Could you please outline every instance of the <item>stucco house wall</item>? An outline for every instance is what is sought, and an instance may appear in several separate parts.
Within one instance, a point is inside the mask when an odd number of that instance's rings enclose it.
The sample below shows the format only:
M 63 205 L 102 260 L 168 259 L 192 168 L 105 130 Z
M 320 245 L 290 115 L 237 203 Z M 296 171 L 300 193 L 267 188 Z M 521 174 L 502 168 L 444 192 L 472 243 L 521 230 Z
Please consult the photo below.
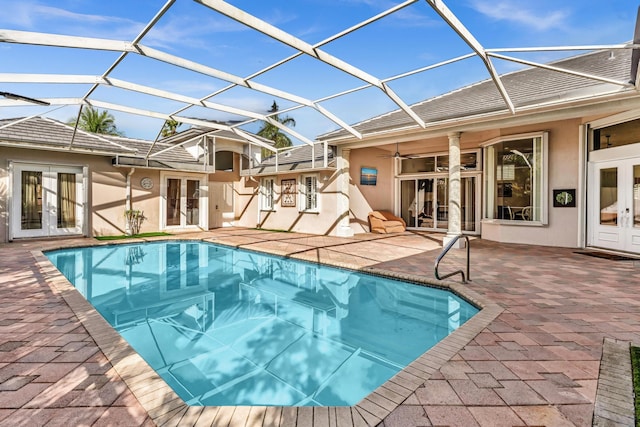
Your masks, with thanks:
M 0 234 L 3 242 L 7 241 L 9 236 L 8 223 L 7 219 L 11 208 L 8 203 L 9 189 L 9 162 L 31 163 L 53 165 L 88 167 L 89 180 L 88 199 L 86 204 L 89 208 L 88 222 L 85 226 L 90 235 L 124 234 L 125 221 L 124 217 L 125 199 L 126 173 L 130 170 L 114 168 L 111 164 L 111 157 L 105 157 L 61 152 L 43 151 L 16 148 L 0 147 L 0 158 L 4 159 L 0 164 L 0 178 L 2 185 L 0 192 L 0 214 L 4 220 L 0 223 Z M 146 203 L 136 208 L 144 209 L 147 214 Z M 149 207 L 147 212 L 151 213 L 158 206 Z M 150 220 L 145 226 L 145 228 L 152 227 Z
M 312 173 L 293 173 L 270 176 L 275 178 L 275 189 L 274 210 L 260 210 L 259 190 L 261 177 L 255 177 L 253 182 L 250 178 L 245 178 L 236 184 L 237 206 L 236 212 L 239 214 L 235 225 L 254 228 L 258 225 L 265 229 L 290 231 L 329 235 L 335 235 L 337 227 L 336 191 L 337 191 L 336 175 L 334 171 L 323 171 Z M 315 174 L 318 178 L 318 191 L 317 195 L 318 205 L 318 212 L 301 212 L 300 207 L 300 189 L 301 175 Z M 282 180 L 296 179 L 296 207 L 283 207 L 281 203 L 282 187 Z
M 505 224 L 490 220 L 479 221 L 482 238 L 501 242 L 537 244 L 551 246 L 574 247 L 579 245 L 578 238 L 579 208 L 553 208 L 552 189 L 579 188 L 579 167 L 581 119 L 572 119 L 559 121 L 539 123 L 522 126 L 500 128 L 475 132 L 462 132 L 460 139 L 461 151 L 482 149 L 483 144 L 501 137 L 537 132 L 548 132 L 548 224 L 543 226 Z M 360 148 L 352 148 L 350 152 L 350 175 L 351 181 L 350 202 L 352 218 L 351 227 L 355 233 L 368 232 L 367 215 L 372 210 L 388 210 L 399 214 L 399 208 L 395 204 L 398 194 L 398 184 L 394 174 L 394 159 L 389 157 L 393 153 L 374 147 Z M 448 152 L 448 137 L 436 136 L 432 138 L 419 138 L 399 144 L 399 151 L 403 154 L 432 154 Z M 375 167 L 378 171 L 377 186 L 360 185 L 360 171 L 362 167 Z M 477 197 L 484 207 L 484 182 Z M 389 146 L 395 151 L 395 145 Z
M 579 247 L 578 237 L 579 207 L 553 207 L 553 189 L 577 189 L 579 185 L 579 169 L 580 119 L 569 120 L 536 124 L 527 126 L 501 129 L 500 136 L 516 135 L 531 132 L 548 131 L 548 191 L 547 195 L 548 213 L 548 224 L 544 226 L 531 226 L 498 224 L 483 220 L 482 229 L 482 238 L 501 242 L 516 243 L 523 243 L 548 246 Z

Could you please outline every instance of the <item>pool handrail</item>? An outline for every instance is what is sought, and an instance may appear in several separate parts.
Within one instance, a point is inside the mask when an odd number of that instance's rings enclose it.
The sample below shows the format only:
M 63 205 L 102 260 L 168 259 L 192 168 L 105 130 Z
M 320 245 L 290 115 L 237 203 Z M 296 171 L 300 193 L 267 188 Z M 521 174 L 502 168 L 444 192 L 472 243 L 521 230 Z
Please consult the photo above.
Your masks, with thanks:
M 470 241 L 467 235 L 455 235 L 451 240 L 443 249 L 436 259 L 434 269 L 435 278 L 438 280 L 443 280 L 447 278 L 457 274 L 461 274 L 463 284 L 471 281 L 470 276 Z M 462 236 L 466 241 L 466 276 L 464 270 L 457 270 L 451 273 L 449 273 L 441 277 L 438 271 L 440 262 L 448 252 Z

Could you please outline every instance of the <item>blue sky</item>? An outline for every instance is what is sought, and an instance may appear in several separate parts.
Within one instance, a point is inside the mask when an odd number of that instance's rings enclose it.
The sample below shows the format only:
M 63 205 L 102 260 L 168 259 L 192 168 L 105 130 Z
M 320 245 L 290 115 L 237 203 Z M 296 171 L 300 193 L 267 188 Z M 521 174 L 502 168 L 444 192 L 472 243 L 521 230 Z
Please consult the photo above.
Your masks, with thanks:
M 536 0 L 445 0 L 446 4 L 486 48 L 583 45 L 623 43 L 632 39 L 638 4 L 628 0 Z M 143 40 L 142 44 L 240 76 L 245 77 L 292 54 L 294 50 L 190 0 L 177 0 L 169 11 Z M 394 14 L 322 47 L 327 52 L 379 78 L 385 78 L 468 53 L 470 49 L 437 15 L 425 1 L 419 1 Z M 0 0 L 0 28 L 131 41 L 164 4 L 162 0 L 113 0 L 102 2 L 91 0 L 22 1 Z M 313 0 L 281 1 L 232 0 L 228 2 L 313 45 L 401 2 L 385 0 Z M 0 43 L 0 73 L 103 74 L 117 57 L 118 53 Z M 257 82 L 314 100 L 364 85 L 361 81 L 307 56 L 302 56 L 257 78 Z M 199 98 L 227 86 L 226 82 L 135 55 L 128 55 L 111 77 Z M 477 57 L 392 82 L 389 86 L 410 104 L 489 77 L 487 71 Z M 321 104 L 349 124 L 398 108 L 395 104 L 377 89 L 368 89 Z M 179 103 L 131 93 L 102 86 L 91 98 L 170 114 L 183 106 Z M 0 84 L 0 90 L 38 98 L 55 97 L 82 97 L 89 85 Z M 214 97 L 211 101 L 257 112 L 265 112 L 274 100 L 273 96 L 237 87 Z M 118 126 L 127 136 L 151 139 L 156 137 L 162 121 L 113 111 Z M 286 113 L 298 122 L 295 130 L 309 138 L 336 128 L 335 124 L 313 110 L 305 108 Z M 76 115 L 77 107 L 66 107 L 50 112 L 53 107 L 12 107 L 0 109 L 1 118 L 41 114 L 64 121 Z M 511 55 L 543 62 L 578 52 L 512 53 Z M 192 108 L 183 114 L 195 117 L 220 120 L 239 119 L 227 114 Z M 515 63 L 495 61 L 500 73 L 519 69 Z M 288 100 L 275 99 L 282 109 L 293 106 Z M 254 124 L 246 128 L 254 132 L 258 126 Z

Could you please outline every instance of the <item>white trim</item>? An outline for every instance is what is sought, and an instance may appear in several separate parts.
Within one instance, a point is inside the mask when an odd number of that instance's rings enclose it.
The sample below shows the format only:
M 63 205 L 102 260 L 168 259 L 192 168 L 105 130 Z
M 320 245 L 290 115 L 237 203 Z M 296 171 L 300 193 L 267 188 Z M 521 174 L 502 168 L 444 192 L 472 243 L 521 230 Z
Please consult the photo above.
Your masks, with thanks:
M 576 206 L 578 214 L 577 223 L 577 247 L 585 248 L 587 239 L 587 211 L 587 192 L 588 188 L 587 179 L 587 167 L 588 163 L 587 159 L 588 151 L 587 147 L 589 127 L 588 125 L 579 125 L 578 134 L 578 176 L 576 194 Z
M 478 144 L 480 147 L 485 148 L 491 145 L 502 142 L 506 140 L 526 139 L 531 138 L 542 137 L 542 134 L 549 132 L 543 129 L 543 131 L 531 132 L 518 134 L 502 135 L 498 137 L 493 138 L 487 141 Z
M 298 191 L 299 199 L 299 206 L 298 208 L 299 212 L 310 213 L 319 213 L 320 209 L 320 203 L 319 174 L 316 173 L 312 174 L 301 174 L 298 181 L 299 187 Z M 307 208 L 307 198 L 308 198 L 306 182 L 307 178 L 311 178 L 314 179 L 315 185 L 313 189 L 313 194 L 312 196 L 315 204 L 316 205 L 310 208 Z
M 88 180 L 86 176 L 88 172 L 88 167 L 84 165 L 72 164 L 46 163 L 28 161 L 8 160 L 9 186 L 7 193 L 7 221 L 6 219 L 8 241 L 22 238 L 57 237 L 87 235 L 88 195 Z M 23 170 L 34 170 L 42 173 L 41 229 L 21 230 L 21 215 L 19 203 L 21 197 L 16 197 L 17 187 L 21 181 L 16 181 L 15 174 Z M 58 173 L 66 173 L 75 175 L 76 198 L 75 203 L 75 226 L 67 228 L 57 228 L 57 222 L 59 209 L 57 197 L 57 190 L 54 186 L 58 183 Z
M 259 199 L 259 210 L 262 211 L 269 211 L 267 212 L 275 211 L 276 201 L 276 178 L 273 176 L 268 176 L 260 178 Z M 271 182 L 271 189 L 270 200 L 267 191 L 267 182 Z
M 626 111 L 622 113 L 616 114 L 586 123 L 590 126 L 590 130 L 598 129 L 612 125 L 618 124 L 638 119 L 640 119 L 640 110 Z
M 7 208 L 5 216 L 5 235 L 6 241 L 13 241 L 13 234 L 12 229 L 10 223 L 10 217 L 14 211 L 13 204 L 15 203 L 15 199 L 13 196 L 14 167 L 14 161 L 8 159 L 8 164 L 7 171 L 8 175 L 7 196 Z
M 160 231 L 171 230 L 208 230 L 208 214 L 209 210 L 208 195 L 208 175 L 204 174 L 190 173 L 182 173 L 178 174 L 172 171 L 160 171 L 160 184 L 159 211 L 160 215 L 158 224 Z M 181 181 L 181 206 L 180 217 L 181 215 L 180 225 L 166 225 L 167 206 L 167 196 L 166 192 L 167 188 L 167 179 L 177 179 Z M 182 200 L 186 200 L 186 196 L 182 190 L 186 185 L 187 180 L 199 180 L 199 201 L 198 224 L 186 225 L 186 204 L 183 208 Z
M 549 158 L 548 149 L 548 131 L 539 131 L 520 134 L 506 135 L 495 138 L 480 144 L 483 149 L 483 169 L 484 173 L 483 188 L 483 197 L 482 202 L 484 207 L 481 220 L 484 223 L 490 223 L 503 225 L 548 226 L 549 210 L 549 171 L 548 162 Z M 487 149 L 496 144 L 503 143 L 507 141 L 523 140 L 525 139 L 533 139 L 535 149 L 536 139 L 540 139 L 542 160 L 541 169 L 539 200 L 540 210 L 540 219 L 536 221 L 525 221 L 496 218 L 489 218 L 489 208 L 493 209 L 493 203 L 487 202 L 494 199 L 494 191 L 493 184 L 496 180 L 493 171 L 493 167 L 489 167 L 492 160 L 486 153 Z M 535 182 L 532 175 L 531 184 L 532 190 Z M 534 157 L 534 166 L 539 161 Z M 531 202 L 533 207 L 535 199 Z M 534 191 L 531 195 L 535 197 Z M 534 156 L 537 154 L 534 149 Z M 532 168 L 532 173 L 535 169 L 536 168 Z

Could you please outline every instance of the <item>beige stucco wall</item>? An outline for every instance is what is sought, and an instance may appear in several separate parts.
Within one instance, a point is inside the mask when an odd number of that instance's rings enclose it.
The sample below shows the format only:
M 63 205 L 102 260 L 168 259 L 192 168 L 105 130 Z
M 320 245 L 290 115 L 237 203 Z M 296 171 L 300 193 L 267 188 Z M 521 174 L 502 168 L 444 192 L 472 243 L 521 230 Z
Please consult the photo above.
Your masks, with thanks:
M 480 225 L 482 238 L 501 242 L 526 243 L 553 246 L 578 247 L 578 222 L 579 215 L 578 208 L 554 208 L 552 201 L 552 189 L 579 188 L 579 136 L 581 120 L 575 119 L 524 126 L 498 129 L 479 132 L 462 133 L 460 142 L 462 151 L 480 148 L 482 144 L 502 136 L 547 131 L 549 136 L 548 169 L 548 224 L 544 226 L 519 226 L 494 223 L 486 221 Z M 355 233 L 368 232 L 367 215 L 372 210 L 386 210 L 395 211 L 394 201 L 397 183 L 394 179 L 393 159 L 386 157 L 391 153 L 371 146 L 370 148 L 352 149 L 350 153 L 350 162 L 351 188 L 350 193 L 351 215 L 351 226 Z M 448 138 L 440 136 L 432 139 L 421 139 L 399 144 L 400 153 L 423 154 L 444 153 L 448 152 Z M 378 169 L 378 181 L 376 186 L 360 186 L 360 167 L 374 167 Z M 482 200 L 482 195 L 478 193 L 478 200 Z M 391 148 L 395 151 L 395 145 L 390 145 Z
M 244 177 L 234 184 L 235 201 L 234 209 L 236 221 L 235 220 L 235 225 L 242 227 L 254 228 L 258 226 L 258 208 L 259 178 L 252 178 Z
M 263 229 L 281 230 L 328 235 L 335 235 L 338 226 L 337 219 L 336 191 L 337 187 L 335 171 L 323 171 L 318 173 L 318 212 L 300 212 L 299 199 L 296 195 L 296 207 L 282 207 L 281 202 L 281 181 L 285 179 L 296 179 L 296 188 L 299 193 L 300 174 L 296 173 L 279 175 L 275 176 L 275 188 L 276 196 L 273 211 L 258 211 L 259 205 L 259 177 L 254 178 L 258 183 L 244 177 L 237 185 L 236 190 L 238 195 L 236 211 L 238 215 L 236 225 L 244 227 L 256 227 L 257 223 Z
M 350 188 L 349 192 L 350 200 L 350 219 L 351 227 L 355 233 L 369 232 L 368 215 L 372 210 L 381 210 L 394 211 L 394 189 L 395 185 L 394 174 L 394 165 L 395 159 L 391 158 L 389 152 L 374 147 L 359 149 L 355 149 L 350 151 Z M 377 185 L 360 185 L 360 174 L 363 167 L 377 169 Z
M 577 207 L 569 208 L 563 208 L 553 207 L 553 189 L 579 189 L 579 137 L 581 120 L 576 119 L 501 130 L 500 135 L 512 135 L 530 132 L 548 131 L 548 192 L 547 196 L 548 210 L 548 224 L 540 227 L 528 226 L 514 226 L 502 224 L 494 224 L 486 222 L 482 224 L 482 237 L 489 240 L 514 243 L 524 243 L 549 246 L 572 247 L 579 247 L 579 212 Z
M 140 233 L 158 231 L 160 222 L 160 194 L 161 188 L 160 171 L 148 169 L 136 169 L 131 177 L 131 209 L 138 210 L 142 210 L 146 219 L 142 222 Z M 124 198 L 126 195 L 125 187 L 126 181 L 126 175 L 132 170 L 128 168 L 122 168 L 120 173 L 124 174 L 123 187 L 119 190 L 119 194 L 122 199 L 122 216 L 124 212 Z M 153 183 L 153 187 L 147 190 L 141 187 L 142 178 L 152 178 Z M 105 230 L 94 229 L 95 235 L 108 235 L 114 232 L 108 228 L 103 229 Z M 102 199 L 94 196 L 94 203 L 99 203 Z M 118 233 L 123 233 L 124 229 Z M 121 227 L 124 227 L 124 223 Z
M 86 227 L 90 235 L 123 234 L 125 225 L 124 217 L 126 173 L 130 170 L 114 168 L 111 164 L 111 157 L 105 157 L 75 154 L 64 152 L 52 152 L 4 147 L 0 147 L 0 202 L 0 234 L 2 241 L 7 241 L 9 235 L 8 228 L 8 217 L 9 213 L 8 198 L 8 190 L 9 181 L 8 170 L 9 162 L 36 163 L 51 165 L 89 167 L 89 184 L 87 206 L 92 206 Z M 150 196 L 139 191 L 133 196 L 140 201 L 142 207 L 147 215 L 147 202 L 143 200 Z M 152 228 L 151 220 L 144 224 L 145 229 Z

